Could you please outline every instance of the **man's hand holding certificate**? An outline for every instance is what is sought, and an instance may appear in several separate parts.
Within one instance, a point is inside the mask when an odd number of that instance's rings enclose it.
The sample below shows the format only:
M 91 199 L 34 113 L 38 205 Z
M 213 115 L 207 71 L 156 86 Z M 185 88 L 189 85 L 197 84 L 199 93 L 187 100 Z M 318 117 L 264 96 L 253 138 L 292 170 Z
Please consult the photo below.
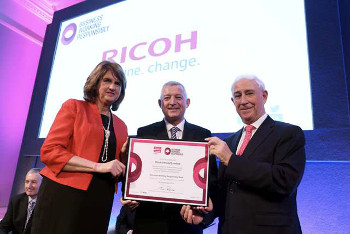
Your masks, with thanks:
M 208 144 L 204 142 L 174 141 L 139 139 L 134 138 L 130 140 L 125 187 L 124 199 L 151 201 L 173 203 L 186 204 L 198 206 L 207 206 L 209 155 Z

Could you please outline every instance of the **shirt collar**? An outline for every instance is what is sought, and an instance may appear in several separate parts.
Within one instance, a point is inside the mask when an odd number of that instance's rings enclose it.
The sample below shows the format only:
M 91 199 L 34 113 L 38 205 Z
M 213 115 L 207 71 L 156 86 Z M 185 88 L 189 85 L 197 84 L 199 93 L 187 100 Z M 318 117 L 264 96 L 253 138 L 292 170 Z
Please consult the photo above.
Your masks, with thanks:
M 257 130 L 267 117 L 268 116 L 266 112 L 265 114 L 262 115 L 258 120 L 251 124 L 249 124 L 255 127 L 255 130 Z M 245 128 L 247 125 L 248 124 L 244 124 L 244 131 L 246 128 Z
M 184 118 L 177 126 L 175 126 L 171 124 L 165 119 L 164 119 L 166 126 L 167 132 L 173 127 L 178 127 L 183 133 L 184 128 L 185 120 Z
M 29 196 L 28 197 L 28 203 L 32 201 L 35 202 L 36 202 L 37 198 L 33 199 Z

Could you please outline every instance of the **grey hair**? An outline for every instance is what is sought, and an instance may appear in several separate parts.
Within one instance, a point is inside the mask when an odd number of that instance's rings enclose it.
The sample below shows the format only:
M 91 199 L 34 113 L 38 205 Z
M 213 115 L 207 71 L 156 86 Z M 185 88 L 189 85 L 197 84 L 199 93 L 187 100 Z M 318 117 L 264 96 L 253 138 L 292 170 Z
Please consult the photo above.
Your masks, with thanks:
M 41 169 L 42 168 L 31 168 L 27 173 L 27 174 L 32 173 L 37 173 L 40 177 L 41 179 L 42 177 L 40 173 Z
M 256 76 L 252 74 L 243 74 L 245 75 L 241 75 L 237 77 L 236 78 L 231 87 L 231 92 L 233 92 L 234 86 L 239 80 L 243 79 L 254 80 L 258 85 L 261 90 L 261 91 L 265 91 L 266 89 L 265 90 L 265 85 L 262 80 L 261 80 Z
M 185 88 L 180 82 L 174 81 L 169 81 L 165 83 L 162 87 L 160 96 L 160 100 L 162 100 L 163 90 L 166 86 L 181 86 L 184 92 L 185 98 L 186 100 L 187 98 L 187 93 Z

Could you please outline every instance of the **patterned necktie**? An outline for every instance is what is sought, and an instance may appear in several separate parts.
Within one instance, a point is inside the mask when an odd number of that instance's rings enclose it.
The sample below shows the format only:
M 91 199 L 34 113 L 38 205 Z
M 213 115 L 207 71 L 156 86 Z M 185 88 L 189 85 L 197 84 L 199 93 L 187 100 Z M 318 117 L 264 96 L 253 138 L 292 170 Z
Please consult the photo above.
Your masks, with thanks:
M 171 133 L 171 139 L 177 139 L 176 133 L 181 130 L 177 127 L 173 127 L 170 129 Z
M 31 200 L 28 204 L 27 212 L 27 216 L 25 224 L 25 229 L 27 225 L 32 213 L 36 203 L 35 201 Z
M 250 140 L 252 136 L 252 132 L 255 127 L 251 125 L 247 125 L 246 128 L 246 133 L 242 144 L 237 154 L 239 156 L 241 156 L 243 153 Z

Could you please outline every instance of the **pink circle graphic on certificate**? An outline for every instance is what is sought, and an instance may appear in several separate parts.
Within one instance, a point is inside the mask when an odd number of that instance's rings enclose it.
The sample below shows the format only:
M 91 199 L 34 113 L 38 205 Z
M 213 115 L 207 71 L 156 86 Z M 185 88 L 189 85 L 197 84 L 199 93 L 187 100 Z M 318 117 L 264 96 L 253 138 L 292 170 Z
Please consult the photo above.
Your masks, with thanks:
M 199 187 L 203 189 L 207 188 L 206 187 L 206 183 L 205 183 L 207 171 L 206 165 L 207 167 L 207 159 L 205 158 L 200 158 L 195 164 L 193 170 L 193 177 L 194 181 L 198 187 Z M 204 170 L 204 176 L 203 178 L 200 174 L 200 172 L 203 168 Z
M 168 155 L 171 153 L 171 149 L 169 148 L 165 148 L 164 152 L 167 156 Z
M 136 153 L 132 152 L 131 151 L 129 160 L 130 160 L 129 166 L 129 170 L 128 183 L 133 182 L 137 180 L 141 174 L 142 167 L 142 163 L 141 159 Z M 136 167 L 134 171 L 131 171 L 133 163 Z

